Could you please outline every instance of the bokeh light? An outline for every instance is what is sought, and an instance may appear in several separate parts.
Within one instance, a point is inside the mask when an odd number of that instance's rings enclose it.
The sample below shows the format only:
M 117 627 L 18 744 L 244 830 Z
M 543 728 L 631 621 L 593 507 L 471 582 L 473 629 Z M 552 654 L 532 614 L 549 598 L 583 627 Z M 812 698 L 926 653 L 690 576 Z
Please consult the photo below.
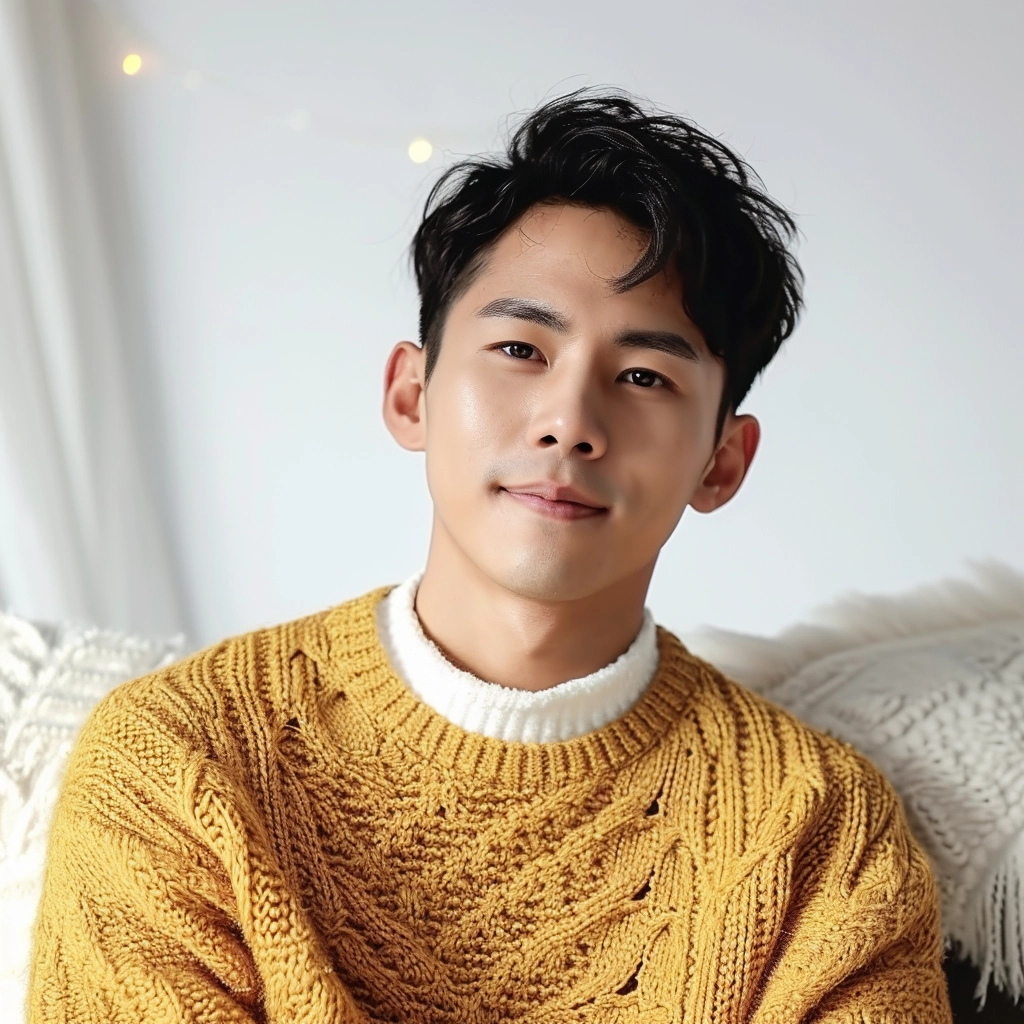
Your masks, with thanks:
M 431 158 L 433 150 L 432 144 L 424 138 L 417 138 L 410 143 L 408 149 L 408 156 L 413 162 L 419 164 L 424 163 Z

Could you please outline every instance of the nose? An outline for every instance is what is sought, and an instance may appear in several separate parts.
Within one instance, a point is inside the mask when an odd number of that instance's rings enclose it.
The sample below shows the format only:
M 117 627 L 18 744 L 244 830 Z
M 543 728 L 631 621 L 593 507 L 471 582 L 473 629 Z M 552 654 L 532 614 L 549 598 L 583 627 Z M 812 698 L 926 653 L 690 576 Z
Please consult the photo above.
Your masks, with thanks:
M 607 451 L 608 441 L 607 433 L 600 411 L 600 398 L 597 384 L 585 373 L 559 374 L 554 372 L 547 375 L 530 427 L 534 445 L 543 448 L 557 448 L 564 458 L 572 454 L 591 460 L 599 458 Z

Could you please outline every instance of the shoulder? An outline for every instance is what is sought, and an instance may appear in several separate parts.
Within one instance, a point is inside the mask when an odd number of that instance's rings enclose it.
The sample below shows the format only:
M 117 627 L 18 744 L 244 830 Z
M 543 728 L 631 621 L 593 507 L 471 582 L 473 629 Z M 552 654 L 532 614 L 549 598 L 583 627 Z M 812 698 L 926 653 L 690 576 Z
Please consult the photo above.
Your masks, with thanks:
M 339 642 L 337 623 L 372 608 L 382 591 L 375 591 L 335 607 L 293 620 L 227 638 L 166 667 L 117 686 L 94 707 L 77 738 L 68 774 L 87 769 L 109 770 L 127 763 L 149 774 L 180 773 L 181 764 L 198 756 L 240 766 L 263 760 L 273 734 L 286 726 L 298 692 L 319 685 L 318 666 L 326 663 Z
M 795 716 L 729 678 L 675 641 L 679 669 L 693 696 L 690 707 L 697 739 L 686 741 L 695 753 L 701 750 L 700 768 L 708 775 L 708 789 L 716 793 L 716 813 L 733 815 L 729 826 L 744 837 L 744 846 L 753 857 L 767 849 L 786 850 L 792 855 L 803 884 L 833 892 L 837 899 L 888 907 L 902 915 L 913 901 L 934 901 L 933 882 L 927 859 L 911 833 L 898 795 L 879 769 L 851 745 L 799 721 Z
M 165 667 L 119 685 L 97 704 L 83 732 L 83 737 L 99 730 L 117 729 L 121 733 L 133 727 L 144 732 L 149 727 L 192 735 L 215 734 L 220 726 L 230 726 L 230 717 L 246 706 L 273 704 L 276 692 L 282 689 L 290 655 L 300 646 L 303 635 L 316 634 L 318 622 L 326 612 L 300 620 L 262 628 L 224 639 Z
M 902 814 L 895 791 L 879 769 L 851 745 L 804 722 L 785 709 L 726 676 L 712 664 L 694 655 L 673 635 L 663 630 L 662 653 L 691 696 L 689 707 L 708 755 L 715 757 L 727 769 L 733 766 L 749 790 L 760 790 L 767 801 L 786 792 L 802 791 L 808 801 L 807 812 L 817 819 L 835 818 L 852 823 L 868 815 L 875 823 L 885 823 Z

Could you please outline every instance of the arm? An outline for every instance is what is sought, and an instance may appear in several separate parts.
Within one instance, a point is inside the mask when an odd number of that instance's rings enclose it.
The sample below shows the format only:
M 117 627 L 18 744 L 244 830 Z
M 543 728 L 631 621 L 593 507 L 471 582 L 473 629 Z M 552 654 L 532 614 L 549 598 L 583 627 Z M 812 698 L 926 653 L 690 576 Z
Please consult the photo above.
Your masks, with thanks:
M 845 746 L 837 744 L 825 753 L 830 794 L 820 825 L 797 852 L 794 873 L 801 880 L 783 926 L 782 944 L 766 974 L 754 1019 L 759 1024 L 780 1021 L 826 1024 L 948 1024 L 951 1020 L 945 976 L 941 968 L 942 948 L 937 891 L 927 859 L 910 834 L 896 794 L 876 769 Z
M 35 928 L 28 1008 L 29 1024 L 157 1021 L 196 1024 L 245 1024 L 302 1021 L 335 1024 L 363 1019 L 336 975 L 274 853 L 245 758 L 234 750 L 230 731 L 215 709 L 200 707 L 202 697 L 187 686 L 187 670 L 176 665 L 161 675 L 122 686 L 99 705 L 86 724 L 69 762 L 52 825 L 42 899 Z
M 252 1022 L 259 1019 L 259 977 L 231 916 L 232 892 L 224 871 L 190 828 L 180 808 L 180 768 L 188 760 L 191 736 L 170 719 L 157 726 L 151 709 L 132 700 L 131 684 L 103 701 L 86 724 L 68 764 L 51 828 L 43 893 L 35 928 L 28 1009 L 29 1022 L 198 1021 Z

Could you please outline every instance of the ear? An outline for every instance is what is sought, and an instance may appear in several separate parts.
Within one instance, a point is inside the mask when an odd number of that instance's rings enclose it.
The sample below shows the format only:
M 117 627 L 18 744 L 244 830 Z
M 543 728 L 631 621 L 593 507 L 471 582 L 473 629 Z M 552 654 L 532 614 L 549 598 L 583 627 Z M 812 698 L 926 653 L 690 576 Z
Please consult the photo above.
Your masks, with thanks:
M 739 490 L 757 450 L 760 438 L 760 425 L 752 415 L 737 416 L 730 412 L 723 427 L 722 436 L 699 486 L 689 502 L 691 507 L 700 512 L 711 512 L 727 503 Z
M 386 426 L 399 445 L 410 451 L 424 451 L 426 438 L 424 376 L 425 354 L 422 348 L 408 341 L 401 341 L 393 349 L 386 364 L 384 382 L 383 417 Z

